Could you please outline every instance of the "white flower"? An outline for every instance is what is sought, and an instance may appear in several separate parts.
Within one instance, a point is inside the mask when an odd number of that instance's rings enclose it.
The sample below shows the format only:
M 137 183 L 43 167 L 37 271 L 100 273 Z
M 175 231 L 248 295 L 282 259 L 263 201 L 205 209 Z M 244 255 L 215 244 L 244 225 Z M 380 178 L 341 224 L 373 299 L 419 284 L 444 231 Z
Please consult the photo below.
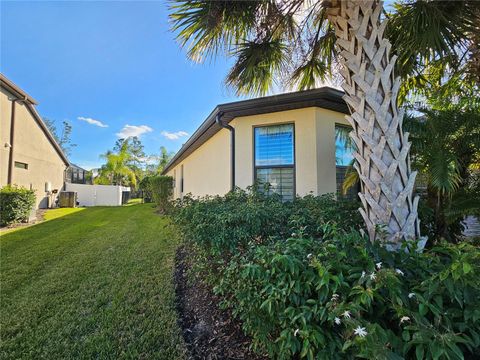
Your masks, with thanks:
M 376 274 L 372 272 L 369 277 L 370 277 L 370 280 L 375 280 L 376 278 Z
M 406 321 L 410 321 L 410 318 L 407 316 L 403 316 L 400 320 L 400 324 L 401 324 Z
M 335 318 L 334 320 L 335 324 L 340 325 L 341 323 L 341 322 L 340 318 L 336 317 Z
M 381 269 L 382 265 L 382 262 L 378 262 L 377 264 L 376 262 L 376 267 L 378 270 Z
M 368 334 L 365 328 L 363 327 L 358 326 L 354 331 L 354 334 L 363 338 L 364 337 Z
M 410 299 L 414 297 L 415 297 L 415 293 L 411 292 L 413 293 L 409 293 L 408 295 L 408 299 L 409 297 Z
M 307 255 L 307 259 L 311 259 L 313 255 L 310 253 Z
M 297 335 L 299 331 L 299 329 L 296 329 L 294 333 L 294 336 L 298 336 Z
M 349 311 L 347 311 L 349 310 L 345 311 L 342 315 L 346 318 L 349 319 L 347 318 L 351 318 L 351 315 Z
M 298 235 L 296 233 L 292 233 L 291 236 L 291 237 L 295 237 Z
M 362 271 L 361 278 L 364 278 L 366 274 L 366 272 L 364 271 Z
M 337 301 L 339 297 L 339 295 L 335 293 L 332 295 L 331 301 Z
M 404 272 L 397 268 L 396 270 L 395 268 L 395 272 L 401 276 L 404 276 Z

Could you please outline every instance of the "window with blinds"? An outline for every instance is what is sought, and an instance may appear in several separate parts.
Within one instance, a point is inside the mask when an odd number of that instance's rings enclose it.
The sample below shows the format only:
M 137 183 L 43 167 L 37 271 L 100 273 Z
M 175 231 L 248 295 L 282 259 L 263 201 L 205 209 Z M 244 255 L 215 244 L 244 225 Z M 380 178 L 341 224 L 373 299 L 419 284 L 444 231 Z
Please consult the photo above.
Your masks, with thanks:
M 262 127 L 255 127 L 254 132 L 255 176 L 256 181 L 261 184 L 269 184 L 268 193 L 277 193 L 286 201 L 293 200 L 295 193 L 295 187 L 294 178 L 295 174 L 294 167 L 294 124 L 282 124 Z

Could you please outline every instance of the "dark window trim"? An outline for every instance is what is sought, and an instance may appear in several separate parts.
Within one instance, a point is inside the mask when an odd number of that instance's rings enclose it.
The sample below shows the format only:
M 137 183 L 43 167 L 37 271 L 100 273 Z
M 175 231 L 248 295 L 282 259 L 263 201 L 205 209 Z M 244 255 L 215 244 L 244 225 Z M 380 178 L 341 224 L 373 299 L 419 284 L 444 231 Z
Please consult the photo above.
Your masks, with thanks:
M 183 196 L 184 190 L 184 166 L 185 165 L 181 164 L 181 171 L 180 188 L 180 194 L 182 194 Z
M 289 121 L 285 122 L 280 122 L 261 124 L 252 125 L 252 142 L 253 146 L 252 151 L 253 178 L 253 184 L 255 184 L 257 180 L 257 169 L 278 168 L 293 168 L 293 197 L 295 200 L 296 194 L 296 177 L 297 173 L 296 166 L 296 136 L 295 121 Z M 280 125 L 293 125 L 293 165 L 261 165 L 257 166 L 255 159 L 256 150 L 255 133 L 255 129 L 258 128 L 273 126 L 277 126 Z

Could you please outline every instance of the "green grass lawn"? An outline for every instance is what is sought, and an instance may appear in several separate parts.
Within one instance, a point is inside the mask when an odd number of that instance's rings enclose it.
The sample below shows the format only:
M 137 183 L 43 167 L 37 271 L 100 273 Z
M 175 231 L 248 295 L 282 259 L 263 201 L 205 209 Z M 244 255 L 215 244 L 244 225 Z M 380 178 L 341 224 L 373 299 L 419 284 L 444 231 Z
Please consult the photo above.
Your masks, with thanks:
M 131 206 L 110 208 L 104 207 L 70 210 L 59 209 L 46 214 L 46 222 L 3 235 L 0 241 L 0 310 L 0 358 L 88 359 L 151 358 L 175 360 L 184 358 L 184 345 L 180 330 L 177 325 L 174 301 L 173 270 L 174 255 L 178 238 L 166 219 L 154 214 L 151 204 L 139 204 Z

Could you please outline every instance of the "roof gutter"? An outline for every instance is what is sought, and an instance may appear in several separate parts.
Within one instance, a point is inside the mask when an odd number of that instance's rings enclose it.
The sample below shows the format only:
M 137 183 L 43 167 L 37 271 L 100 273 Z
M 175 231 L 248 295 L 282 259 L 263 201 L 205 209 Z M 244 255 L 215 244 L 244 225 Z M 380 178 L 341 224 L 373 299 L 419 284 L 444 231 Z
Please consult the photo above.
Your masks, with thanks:
M 231 191 L 234 191 L 235 187 L 235 167 L 236 169 L 235 162 L 235 128 L 228 124 L 226 124 L 222 123 L 221 118 L 223 116 L 223 112 L 218 112 L 216 116 L 215 121 L 218 125 L 230 131 L 230 142 L 231 150 L 230 148 L 231 162 L 230 160 L 231 168 Z

